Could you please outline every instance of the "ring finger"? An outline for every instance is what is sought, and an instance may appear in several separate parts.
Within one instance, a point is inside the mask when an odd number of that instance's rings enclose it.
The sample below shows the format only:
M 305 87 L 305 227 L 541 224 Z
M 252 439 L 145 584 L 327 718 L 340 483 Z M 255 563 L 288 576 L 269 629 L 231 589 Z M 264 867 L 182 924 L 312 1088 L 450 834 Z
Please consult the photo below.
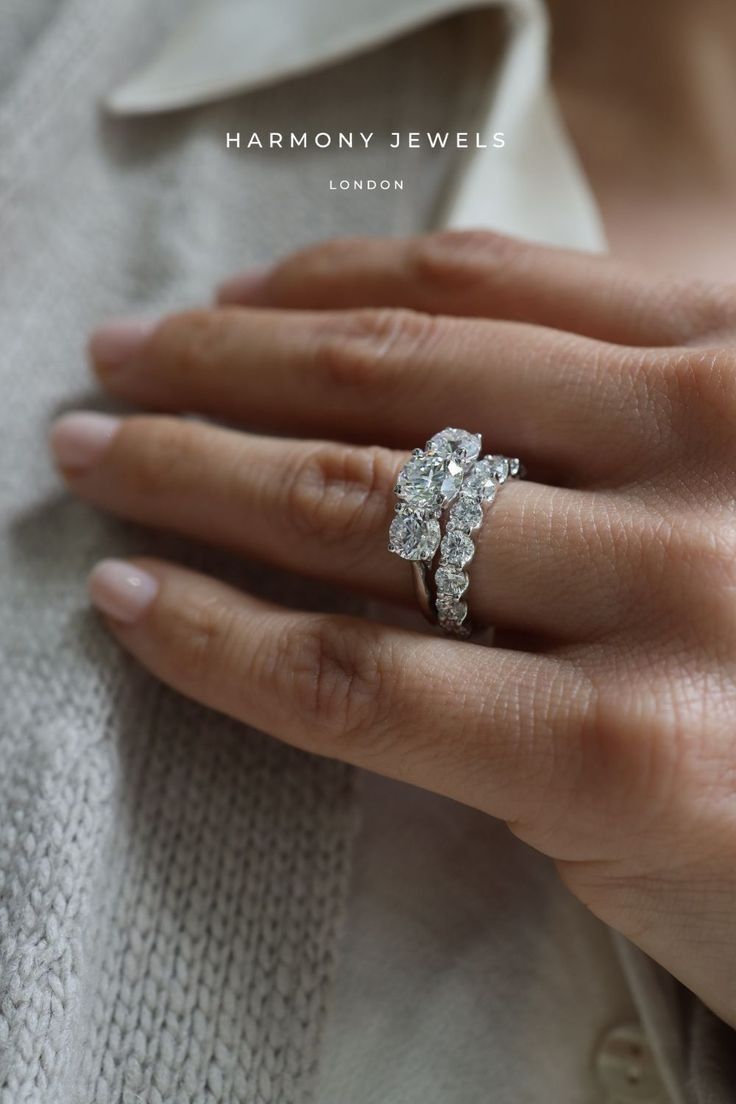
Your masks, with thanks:
M 393 483 L 407 455 L 387 449 L 269 438 L 173 417 L 135 416 L 120 420 L 79 412 L 59 418 L 51 435 L 55 455 L 72 489 L 82 497 L 121 516 L 214 543 L 292 571 L 367 592 L 398 603 L 414 602 L 409 566 L 387 552 L 387 531 L 393 511 Z M 626 612 L 626 591 L 643 582 L 636 559 L 629 557 L 631 574 L 624 573 L 610 534 L 615 530 L 618 549 L 626 532 L 636 530 L 635 515 L 627 505 L 625 526 L 612 523 L 615 496 L 515 482 L 502 489 L 478 532 L 471 570 L 470 605 L 476 621 L 561 638 L 576 639 L 611 628 Z

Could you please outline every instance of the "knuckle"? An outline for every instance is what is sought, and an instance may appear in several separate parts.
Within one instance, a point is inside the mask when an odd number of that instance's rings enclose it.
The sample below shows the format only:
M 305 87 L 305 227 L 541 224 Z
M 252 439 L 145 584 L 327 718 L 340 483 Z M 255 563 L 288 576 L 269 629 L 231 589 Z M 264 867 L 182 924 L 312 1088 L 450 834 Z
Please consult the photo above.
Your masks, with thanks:
M 736 412 L 736 352 L 729 348 L 695 350 L 668 356 L 659 362 L 659 370 L 652 374 L 653 389 L 666 403 L 672 423 L 677 430 L 694 427 L 703 440 L 732 440 L 732 429 Z
M 730 730 L 729 721 L 733 706 L 733 683 L 719 671 L 694 671 L 685 664 L 670 664 L 664 669 L 644 668 L 626 680 L 612 679 L 609 672 L 600 675 L 596 707 L 588 736 L 595 755 L 601 754 L 606 770 L 605 784 L 615 801 L 611 814 L 621 813 L 620 800 L 629 802 L 632 816 L 643 826 L 642 817 L 646 817 L 650 829 L 669 820 L 674 809 L 682 810 L 681 796 L 689 790 L 693 797 L 704 798 L 706 785 L 715 793 L 725 781 L 732 796 L 734 771 L 721 735 Z M 697 794 L 692 788 L 697 779 Z
M 177 604 L 166 623 L 164 647 L 173 668 L 177 685 L 187 688 L 187 692 L 196 691 L 197 697 L 206 700 L 214 696 L 210 690 L 228 667 L 227 657 L 231 649 L 235 614 L 218 596 L 198 597 L 193 595 L 189 601 Z
M 300 536 L 319 541 L 322 546 L 340 545 L 341 557 L 368 554 L 373 536 L 385 520 L 396 475 L 396 463 L 391 452 L 378 446 L 362 447 L 321 443 L 299 451 L 285 475 L 286 513 Z
M 725 339 L 736 327 L 736 293 L 733 286 L 713 281 L 695 279 L 686 281 L 668 281 L 661 285 L 662 306 L 674 317 L 678 319 L 682 330 L 683 343 L 696 346 L 720 336 Z
M 575 508 L 562 522 L 578 548 L 596 567 L 600 598 L 589 625 L 593 632 L 604 620 L 610 632 L 617 636 L 630 633 L 632 623 L 641 624 L 647 634 L 662 633 L 671 641 L 676 637 L 681 643 L 694 623 L 697 611 L 710 610 L 714 603 L 730 611 L 733 602 L 717 597 L 736 584 L 736 531 L 721 521 L 684 510 L 675 515 L 629 504 L 610 503 L 593 511 Z M 584 619 L 581 624 L 584 631 L 587 627 Z
M 686 536 L 683 540 L 683 558 L 697 571 L 716 578 L 726 577 L 733 581 L 736 577 L 736 533 L 732 526 L 714 523 L 704 520 L 692 521 L 688 523 Z
M 687 603 L 691 620 L 695 620 L 695 614 L 705 614 L 712 628 L 718 623 L 733 623 L 736 610 L 732 598 L 733 589 L 736 585 L 736 534 L 730 526 L 701 519 L 689 519 L 682 533 L 669 543 L 668 558 L 674 569 L 673 576 L 679 600 Z
M 342 622 L 328 615 L 316 615 L 305 622 L 301 629 L 284 634 L 278 666 L 289 673 L 290 692 L 301 723 L 307 734 L 318 735 L 321 743 L 330 753 L 349 758 L 352 750 L 360 750 L 361 758 L 371 750 L 379 754 L 389 712 L 387 697 L 389 663 L 375 630 L 370 625 L 353 626 L 347 632 Z
M 445 295 L 466 292 L 487 278 L 490 269 L 530 252 L 530 247 L 505 235 L 483 230 L 464 230 L 460 231 L 444 231 L 415 238 L 409 246 L 407 260 L 408 274 L 418 287 L 433 295 Z
M 630 528 L 625 555 L 632 580 L 632 598 L 635 609 L 648 609 L 648 630 L 653 629 L 655 609 L 663 619 L 662 629 L 671 642 L 675 636 L 680 643 L 703 630 L 712 640 L 723 637 L 723 629 L 734 622 L 735 607 L 731 597 L 736 581 L 736 531 L 719 520 L 687 513 L 670 519 L 653 516 Z
M 187 379 L 201 371 L 202 365 L 212 361 L 221 342 L 223 310 L 201 308 L 189 310 L 168 316 L 157 327 L 151 339 L 150 354 L 154 361 L 175 362 L 178 378 Z
M 397 383 L 407 364 L 417 360 L 436 339 L 439 321 L 431 316 L 407 309 L 381 308 L 367 308 L 352 312 L 338 319 L 333 318 L 317 336 L 313 359 L 313 368 L 327 388 L 337 387 L 360 391 L 370 391 L 373 401 L 383 395 L 388 403 L 393 403 L 393 385 Z
M 186 482 L 186 466 L 194 461 L 197 455 L 196 450 L 190 447 L 192 427 L 180 419 L 172 416 L 143 416 L 131 416 L 125 420 L 120 432 L 120 447 L 124 450 L 125 478 L 128 492 L 134 499 L 148 502 L 161 500 L 170 496 L 173 482 L 182 476 Z
M 595 697 L 595 683 L 580 660 L 562 665 L 554 664 L 538 671 L 538 680 L 534 688 L 539 705 L 527 728 L 521 735 L 528 759 L 524 774 L 527 794 L 512 798 L 515 808 L 512 829 L 519 837 L 539 844 L 544 836 L 555 847 L 572 828 L 574 837 L 574 807 L 579 798 L 589 758 L 586 752 L 588 735 L 594 723 Z
M 641 828 L 643 817 L 652 823 L 659 819 L 672 796 L 670 789 L 674 772 L 679 762 L 680 750 L 672 732 L 661 686 L 654 691 L 651 685 L 652 673 L 643 689 L 636 679 L 628 685 L 605 674 L 593 680 L 596 685 L 587 727 L 584 731 L 586 770 L 581 773 L 579 781 L 585 790 L 597 785 L 603 812 L 612 817 L 620 814 L 625 802 L 633 831 Z
M 359 237 L 337 237 L 324 241 L 310 244 L 287 256 L 279 263 L 274 271 L 274 275 L 294 277 L 305 275 L 315 276 L 328 275 L 340 268 L 346 263 L 352 263 L 363 242 Z

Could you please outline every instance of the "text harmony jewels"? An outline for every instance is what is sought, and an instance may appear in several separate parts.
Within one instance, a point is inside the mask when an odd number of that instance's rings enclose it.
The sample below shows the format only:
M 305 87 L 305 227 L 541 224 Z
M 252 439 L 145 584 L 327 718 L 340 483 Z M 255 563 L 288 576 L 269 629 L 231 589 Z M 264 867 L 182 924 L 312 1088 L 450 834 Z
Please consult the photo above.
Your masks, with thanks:
M 257 132 L 246 133 L 227 131 L 225 138 L 225 148 L 248 149 L 289 149 L 368 148 L 373 144 L 376 137 L 374 132 L 339 132 L 335 134 L 323 131 L 312 134 L 305 132 L 285 132 L 269 131 L 262 135 Z M 506 145 L 503 131 L 486 137 L 479 132 L 440 132 L 398 131 L 390 133 L 387 147 L 393 149 L 404 147 L 411 149 L 429 148 L 488 149 L 502 149 Z

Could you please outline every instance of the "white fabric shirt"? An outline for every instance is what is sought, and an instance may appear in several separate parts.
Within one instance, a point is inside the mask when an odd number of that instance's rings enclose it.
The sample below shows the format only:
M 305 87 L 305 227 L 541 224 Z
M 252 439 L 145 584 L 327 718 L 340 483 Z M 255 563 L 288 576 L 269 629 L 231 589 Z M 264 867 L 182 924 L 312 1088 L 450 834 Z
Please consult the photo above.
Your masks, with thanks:
M 680 1104 L 685 1099 L 678 1056 L 680 1042 L 673 1016 L 648 980 L 646 960 L 592 917 L 563 889 L 550 862 L 514 839 L 503 824 L 445 799 L 362 772 L 358 778 L 362 819 L 338 971 L 324 1033 L 316 1099 L 322 1104 L 464 1104 L 485 1100 L 522 1102 Z M 111 91 L 107 107 L 116 114 L 133 115 L 203 103 L 327 65 L 469 6 L 466 0 L 319 0 L 306 6 L 302 0 L 210 0 L 200 4 L 158 50 L 148 66 Z M 440 221 L 449 226 L 487 226 L 535 240 L 593 250 L 605 249 L 599 214 L 546 84 L 548 18 L 540 0 L 505 0 L 510 30 L 503 57 L 489 72 L 487 102 L 482 105 L 480 129 L 488 136 L 503 130 L 508 144 L 502 155 L 482 150 L 463 159 L 464 171 L 446 201 Z M 642 1067 L 632 1078 L 620 1045 L 620 1027 L 641 1033 Z
M 439 18 L 481 6 L 462 0 L 284 0 L 276 6 L 271 0 L 203 0 L 142 70 L 111 92 L 106 105 L 116 114 L 142 114 L 203 103 L 231 94 L 250 90 L 329 64 L 396 37 Z M 489 73 L 487 104 L 480 104 L 479 123 L 487 137 L 502 129 L 510 138 L 503 157 L 481 151 L 464 163 L 468 166 L 454 195 L 448 195 L 443 221 L 450 226 L 484 225 L 538 241 L 594 250 L 605 248 L 602 226 L 594 201 L 557 112 L 546 83 L 548 22 L 543 0 L 486 0 L 485 7 L 505 10 L 510 31 L 503 58 Z

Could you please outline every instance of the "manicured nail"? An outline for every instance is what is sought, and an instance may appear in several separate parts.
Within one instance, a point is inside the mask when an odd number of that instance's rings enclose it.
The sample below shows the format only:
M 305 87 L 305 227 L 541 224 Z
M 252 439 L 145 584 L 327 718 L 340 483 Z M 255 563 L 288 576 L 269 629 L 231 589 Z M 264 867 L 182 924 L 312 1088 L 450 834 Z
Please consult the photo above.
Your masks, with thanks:
M 89 344 L 89 351 L 93 361 L 103 367 L 118 367 L 134 357 L 157 325 L 157 320 L 136 318 L 118 318 L 110 320 L 98 328 L 92 333 Z
M 272 266 L 268 265 L 253 266 L 246 270 L 229 278 L 219 285 L 216 292 L 216 302 L 225 305 L 229 304 L 246 303 L 256 301 L 264 288 L 272 270 Z
M 155 577 L 126 561 L 110 558 L 98 562 L 90 573 L 88 580 L 88 589 L 91 600 L 96 607 L 104 613 L 125 624 L 133 624 L 140 619 L 157 594 L 160 585 Z
M 80 471 L 92 466 L 101 458 L 121 424 L 121 419 L 107 414 L 88 411 L 75 411 L 63 415 L 55 420 L 51 428 L 49 438 L 51 449 L 58 464 L 64 468 Z

